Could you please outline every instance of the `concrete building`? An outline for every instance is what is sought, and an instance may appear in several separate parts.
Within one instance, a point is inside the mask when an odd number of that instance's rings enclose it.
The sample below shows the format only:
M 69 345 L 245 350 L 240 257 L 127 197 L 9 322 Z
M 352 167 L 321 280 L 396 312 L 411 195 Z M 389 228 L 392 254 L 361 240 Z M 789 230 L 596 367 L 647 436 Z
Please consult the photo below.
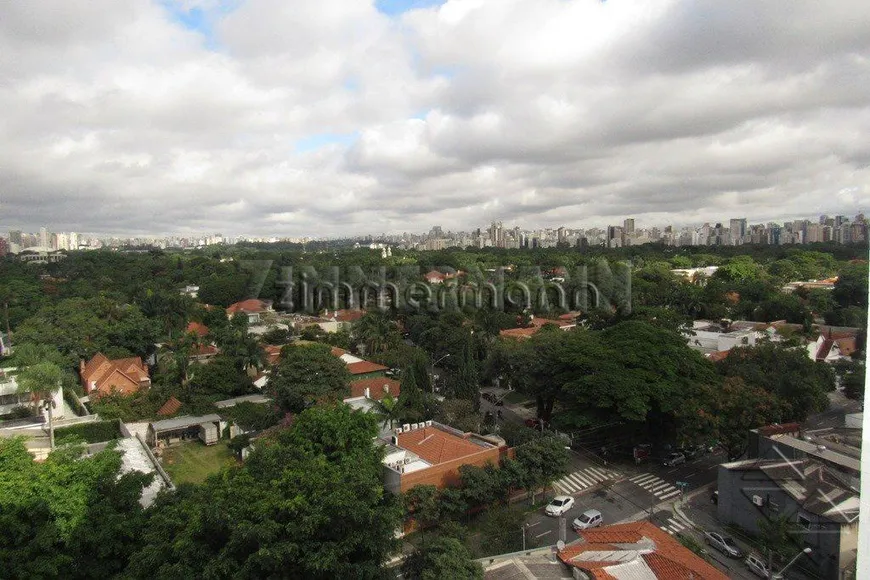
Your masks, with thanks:
M 795 539 L 794 551 L 809 547 L 813 551 L 803 558 L 802 563 L 824 578 L 835 580 L 854 578 L 854 569 L 857 556 L 859 494 L 826 466 L 812 459 L 780 460 L 751 459 L 724 464 L 719 467 L 717 515 L 720 523 L 736 525 L 753 534 L 760 534 L 760 521 L 783 518 L 795 524 L 800 533 Z
M 215 444 L 220 439 L 224 428 L 228 425 L 217 414 L 211 414 L 203 416 L 183 416 L 150 423 L 147 432 L 147 443 L 152 447 L 161 447 L 189 440 L 198 439 L 207 445 Z
M 421 423 L 407 424 L 394 430 L 391 436 L 377 440 L 385 447 L 384 466 L 384 484 L 386 489 L 396 494 L 401 494 L 418 485 L 433 485 L 439 488 L 457 485 L 459 481 L 459 468 L 464 465 L 484 466 L 488 463 L 499 465 L 501 457 L 512 452 L 501 437 L 465 433 L 432 421 L 426 421 Z
M 16 378 L 17 368 L 0 369 L 0 416 L 8 415 L 19 407 L 28 407 L 34 410 L 38 400 L 34 400 L 33 394 L 29 392 L 19 392 L 19 385 Z M 59 386 L 50 394 L 54 405 L 52 412 L 54 419 L 61 419 L 65 415 L 63 393 Z M 37 412 L 47 418 L 47 411 L 41 408 Z

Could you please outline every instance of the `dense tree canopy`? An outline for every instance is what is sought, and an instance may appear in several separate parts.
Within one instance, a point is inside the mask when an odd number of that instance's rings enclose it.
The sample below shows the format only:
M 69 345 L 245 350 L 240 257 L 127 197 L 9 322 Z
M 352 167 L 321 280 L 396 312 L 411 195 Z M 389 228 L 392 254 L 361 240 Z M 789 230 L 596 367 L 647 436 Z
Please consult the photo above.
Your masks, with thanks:
M 268 389 L 272 392 L 279 407 L 285 411 L 294 413 L 302 411 L 316 401 L 331 400 L 341 400 L 349 395 L 350 374 L 342 360 L 332 355 L 328 347 L 320 345 L 305 345 L 303 346 L 287 346 L 283 348 L 280 362 L 274 369 L 269 380 Z
M 313 408 L 299 415 L 292 427 L 277 434 L 270 442 L 260 443 L 243 467 L 232 469 L 198 487 L 181 487 L 177 493 L 162 497 L 154 507 L 144 531 L 140 550 L 132 558 L 128 572 L 135 578 L 251 578 L 278 577 L 311 578 L 383 578 L 383 564 L 396 546 L 394 535 L 401 512 L 397 498 L 385 491 L 381 482 L 381 449 L 372 442 L 377 431 L 373 417 L 339 406 Z

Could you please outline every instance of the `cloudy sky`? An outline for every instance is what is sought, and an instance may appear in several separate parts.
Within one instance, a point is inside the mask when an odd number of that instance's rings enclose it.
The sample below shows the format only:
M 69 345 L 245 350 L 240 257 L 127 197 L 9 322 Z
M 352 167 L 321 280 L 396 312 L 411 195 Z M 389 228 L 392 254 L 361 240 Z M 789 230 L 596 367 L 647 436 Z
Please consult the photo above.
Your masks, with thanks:
M 870 211 L 870 13 L 864 0 L 771 0 L 767 2 L 700 0 L 40 0 L 3 3 L 0 9 L 0 231 L 14 228 L 125 234 L 195 233 L 327 236 L 477 227 L 496 219 L 526 227 L 608 225 L 633 215 L 639 225 L 716 221 L 745 216 L 754 221 Z

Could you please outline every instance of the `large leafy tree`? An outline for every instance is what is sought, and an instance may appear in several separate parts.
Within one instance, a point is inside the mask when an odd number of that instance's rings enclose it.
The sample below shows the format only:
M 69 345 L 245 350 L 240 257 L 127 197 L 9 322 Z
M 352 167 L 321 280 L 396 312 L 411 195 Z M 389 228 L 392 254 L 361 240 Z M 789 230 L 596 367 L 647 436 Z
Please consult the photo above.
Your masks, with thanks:
M 457 539 L 446 536 L 442 536 L 422 547 L 417 549 L 408 556 L 402 566 L 402 576 L 411 580 L 439 580 L 443 578 L 449 578 L 457 580 L 482 580 L 484 575 L 482 566 L 473 560 L 466 547 Z
M 340 405 L 332 407 L 315 407 L 297 416 L 293 425 L 267 441 L 261 441 L 244 466 L 230 470 L 198 487 L 181 487 L 177 493 L 159 499 L 144 529 L 141 549 L 133 556 L 128 573 L 135 578 L 255 578 L 278 577 L 325 579 L 338 577 L 383 578 L 383 565 L 397 546 L 394 534 L 402 516 L 398 498 L 385 491 L 381 482 L 382 449 L 372 442 L 377 430 L 374 418 Z
M 781 407 L 783 421 L 804 421 L 810 414 L 822 411 L 828 407 L 827 393 L 835 388 L 834 373 L 830 366 L 810 360 L 803 348 L 782 346 L 771 342 L 766 342 L 753 346 L 733 348 L 728 357 L 716 364 L 719 372 L 726 377 L 734 377 L 742 379 L 747 385 L 758 387 L 777 397 Z
M 352 333 L 352 341 L 362 345 L 366 355 L 373 355 L 381 353 L 396 346 L 401 340 L 396 324 L 382 313 L 378 312 L 370 312 L 363 316 L 353 324 Z
M 77 364 L 79 359 L 88 359 L 101 350 L 108 355 L 129 353 L 145 357 L 153 352 L 155 339 L 157 335 L 155 324 L 143 315 L 136 306 L 121 304 L 104 296 L 90 299 L 78 298 L 63 300 L 44 307 L 20 325 L 15 336 L 17 342 L 49 345 L 64 355 L 71 366 Z
M 35 462 L 21 439 L 0 439 L 0 564 L 4 578 L 78 578 L 111 577 L 122 572 L 130 555 L 137 546 L 137 537 L 143 523 L 143 512 L 138 500 L 144 486 L 148 484 L 153 476 L 134 472 L 120 475 L 121 458 L 118 452 L 108 449 L 89 457 L 82 457 L 83 449 L 78 447 L 63 447 L 53 452 L 44 463 Z
M 287 346 L 283 348 L 281 360 L 274 370 L 269 381 L 269 388 L 274 394 L 276 403 L 284 411 L 297 413 L 319 400 L 340 400 L 349 395 L 350 375 L 343 361 L 332 355 L 329 348 L 321 345 L 307 345 L 305 346 Z
M 190 378 L 186 392 L 192 395 L 210 396 L 216 399 L 220 399 L 247 394 L 255 391 L 251 380 L 238 366 L 233 358 L 222 354 L 205 363 L 191 365 L 189 369 Z

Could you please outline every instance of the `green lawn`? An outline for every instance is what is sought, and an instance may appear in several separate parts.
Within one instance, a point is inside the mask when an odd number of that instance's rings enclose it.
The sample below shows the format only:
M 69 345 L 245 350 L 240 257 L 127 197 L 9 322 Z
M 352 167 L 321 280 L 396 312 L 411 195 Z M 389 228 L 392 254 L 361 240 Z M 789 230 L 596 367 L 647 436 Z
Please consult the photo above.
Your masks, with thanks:
M 234 464 L 236 460 L 224 441 L 209 447 L 198 441 L 188 441 L 163 450 L 162 465 L 175 484 L 186 483 L 202 483 L 208 475 L 219 472 L 222 467 Z

